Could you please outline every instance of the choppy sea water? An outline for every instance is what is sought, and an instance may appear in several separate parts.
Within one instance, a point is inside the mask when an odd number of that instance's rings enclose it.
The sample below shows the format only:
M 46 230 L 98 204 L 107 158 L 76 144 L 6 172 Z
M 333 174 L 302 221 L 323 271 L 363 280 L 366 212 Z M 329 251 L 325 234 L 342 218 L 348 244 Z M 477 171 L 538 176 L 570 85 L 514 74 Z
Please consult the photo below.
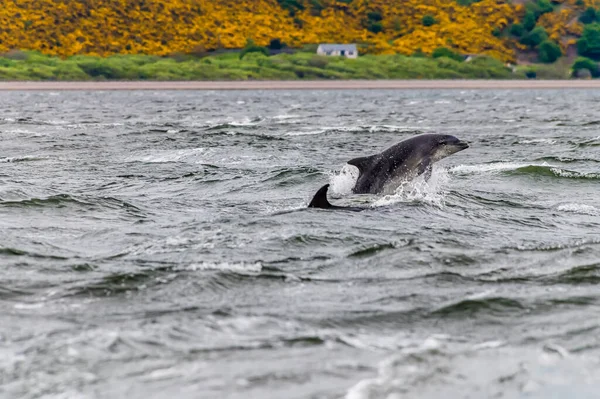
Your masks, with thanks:
M 365 91 L 0 92 L 0 398 L 348 398 L 596 398 L 600 387 L 600 94 L 596 91 L 459 91 Z M 469 142 L 471 147 L 436 164 L 431 181 L 416 180 L 389 197 L 350 195 L 355 171 L 344 163 L 351 158 L 375 153 L 411 135 L 430 132 L 452 134 Z M 331 203 L 359 205 L 370 208 L 360 213 L 304 209 L 316 189 L 330 181 Z

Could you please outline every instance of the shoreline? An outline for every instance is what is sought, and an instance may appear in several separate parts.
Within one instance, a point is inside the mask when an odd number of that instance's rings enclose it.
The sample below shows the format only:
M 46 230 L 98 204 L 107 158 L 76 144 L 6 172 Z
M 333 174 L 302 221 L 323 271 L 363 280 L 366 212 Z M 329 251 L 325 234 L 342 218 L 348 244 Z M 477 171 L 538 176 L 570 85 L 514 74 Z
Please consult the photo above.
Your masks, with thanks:
M 71 90 L 82 91 L 125 90 L 362 90 L 366 89 L 385 90 L 418 90 L 431 89 L 435 90 L 454 89 L 600 89 L 600 80 L 323 80 L 259 81 L 254 81 L 0 81 L 0 91 L 67 91 Z

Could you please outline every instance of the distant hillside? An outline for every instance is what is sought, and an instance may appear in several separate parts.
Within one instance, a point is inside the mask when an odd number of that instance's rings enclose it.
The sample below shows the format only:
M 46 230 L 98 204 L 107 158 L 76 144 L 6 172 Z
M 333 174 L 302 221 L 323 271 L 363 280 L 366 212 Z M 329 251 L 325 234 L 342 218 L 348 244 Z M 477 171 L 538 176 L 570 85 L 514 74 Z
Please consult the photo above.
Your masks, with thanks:
M 47 54 L 67 56 L 79 54 L 103 55 L 118 54 L 142 54 L 165 55 L 176 53 L 199 53 L 217 49 L 242 48 L 250 38 L 260 45 L 266 45 L 274 38 L 292 47 L 325 42 L 358 42 L 363 53 L 384 54 L 398 53 L 410 55 L 416 53 L 431 54 L 436 48 L 447 47 L 464 54 L 486 54 L 503 61 L 535 61 L 539 58 L 554 59 L 556 54 L 575 54 L 577 40 L 583 35 L 585 23 L 595 27 L 597 0 L 538 0 L 532 1 L 478 0 L 255 0 L 243 2 L 236 0 L 3 0 L 0 16 L 0 53 L 15 49 L 38 50 Z

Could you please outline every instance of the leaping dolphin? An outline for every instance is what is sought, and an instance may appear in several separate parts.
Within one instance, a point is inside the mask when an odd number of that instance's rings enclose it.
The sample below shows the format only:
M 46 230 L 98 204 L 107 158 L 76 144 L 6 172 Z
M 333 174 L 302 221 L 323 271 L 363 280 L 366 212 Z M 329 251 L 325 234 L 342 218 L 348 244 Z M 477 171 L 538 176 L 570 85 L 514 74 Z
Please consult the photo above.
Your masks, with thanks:
M 451 135 L 433 134 L 422 134 L 405 140 L 375 155 L 351 159 L 348 164 L 355 166 L 359 169 L 359 175 L 356 183 L 352 191 L 359 194 L 370 193 L 374 194 L 391 193 L 404 182 L 409 181 L 425 173 L 426 180 L 431 176 L 432 164 L 450 155 L 468 148 L 468 144 Z M 330 204 L 327 199 L 328 184 L 321 187 L 310 202 L 309 207 L 327 209 L 342 209 L 356 211 L 366 209 L 353 207 L 341 207 Z
M 425 172 L 427 180 L 431 174 L 432 164 L 450 155 L 468 148 L 468 144 L 451 135 L 433 134 L 422 134 L 405 140 L 375 155 L 351 159 L 348 164 L 355 166 L 359 169 L 359 176 L 352 192 L 357 193 L 370 193 L 374 194 L 391 193 L 403 182 L 412 180 Z

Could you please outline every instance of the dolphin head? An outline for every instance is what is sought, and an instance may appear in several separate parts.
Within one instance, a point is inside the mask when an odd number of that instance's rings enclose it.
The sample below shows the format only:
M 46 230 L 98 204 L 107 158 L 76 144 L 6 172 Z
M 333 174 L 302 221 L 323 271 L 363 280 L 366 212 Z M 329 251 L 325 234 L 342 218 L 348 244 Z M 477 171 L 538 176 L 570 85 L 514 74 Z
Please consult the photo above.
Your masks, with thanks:
M 433 157 L 435 161 L 442 159 L 448 156 L 463 150 L 469 147 L 469 146 L 466 142 L 461 140 L 454 136 L 450 135 L 435 135 L 434 141 L 435 140 L 433 152 Z

